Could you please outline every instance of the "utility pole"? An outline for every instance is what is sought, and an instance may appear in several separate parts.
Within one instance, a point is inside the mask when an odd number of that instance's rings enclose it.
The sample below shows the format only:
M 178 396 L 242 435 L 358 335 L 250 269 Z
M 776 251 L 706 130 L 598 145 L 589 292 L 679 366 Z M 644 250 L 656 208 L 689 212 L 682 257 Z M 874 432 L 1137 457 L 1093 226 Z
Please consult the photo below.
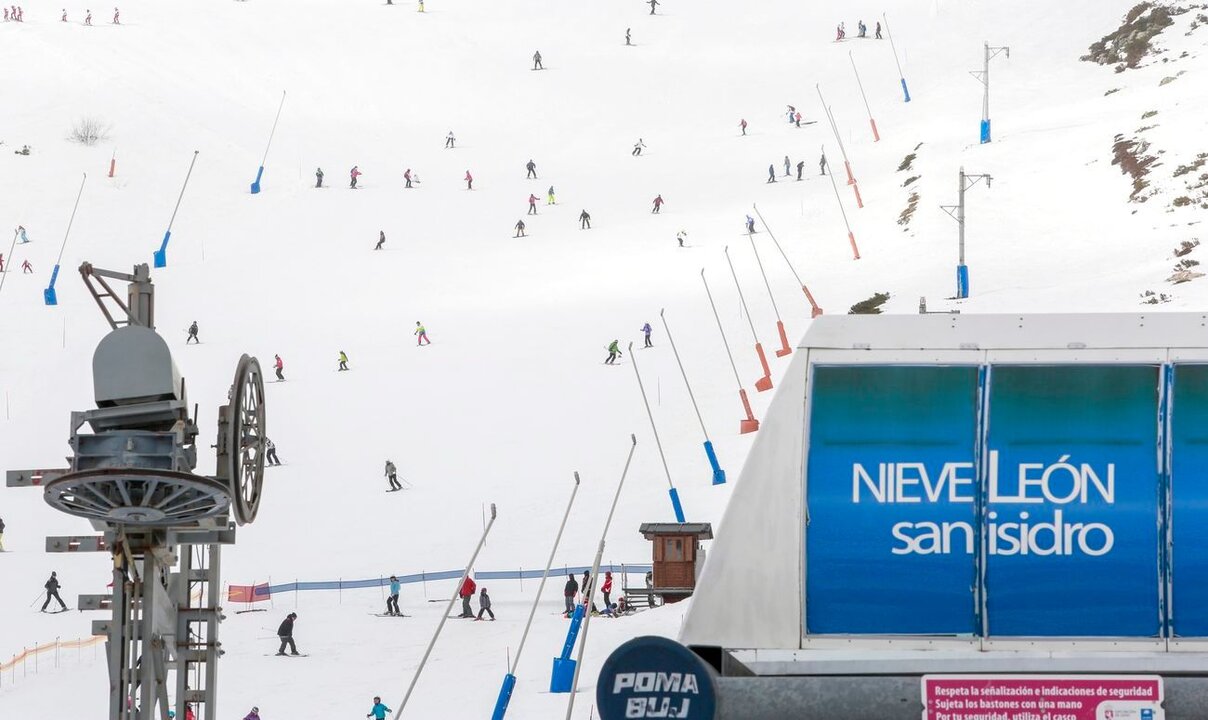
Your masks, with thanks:
M 982 71 L 970 71 L 970 74 L 981 82 L 984 88 L 983 99 L 983 110 L 980 128 L 980 143 L 985 144 L 991 142 L 991 126 L 989 110 L 989 68 L 990 60 L 1002 52 L 1009 58 L 1009 47 L 992 47 L 985 41 L 983 67 Z
M 957 299 L 968 298 L 969 288 L 968 270 L 965 261 L 965 191 L 984 179 L 988 189 L 991 185 L 992 176 L 988 174 L 967 175 L 962 166 L 959 171 L 958 198 L 958 204 L 953 206 L 940 206 L 943 210 L 956 220 L 958 224 L 958 254 L 957 277 Z

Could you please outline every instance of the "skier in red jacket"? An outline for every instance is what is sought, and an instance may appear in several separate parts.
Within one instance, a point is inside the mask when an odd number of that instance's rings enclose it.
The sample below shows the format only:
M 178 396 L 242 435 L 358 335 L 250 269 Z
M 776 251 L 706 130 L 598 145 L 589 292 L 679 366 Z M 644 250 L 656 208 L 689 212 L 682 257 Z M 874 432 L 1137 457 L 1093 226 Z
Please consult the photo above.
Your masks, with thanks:
M 652 213 L 659 215 L 662 204 L 664 204 L 664 200 L 662 198 L 660 193 L 653 201 Z
M 603 596 L 605 609 L 607 610 L 611 608 L 610 595 L 612 588 L 613 581 L 611 572 L 606 572 L 604 581 L 601 587 L 601 592 Z M 649 333 L 645 336 L 649 341 Z M 646 347 L 650 347 L 649 343 Z
M 473 177 L 469 170 L 467 170 L 464 179 L 467 184 L 467 189 L 472 190 Z
M 530 196 L 528 200 L 529 204 L 529 209 L 527 214 L 537 214 L 537 204 L 538 198 L 534 194 L 530 194 Z
M 357 185 L 358 177 L 363 174 L 359 171 L 358 166 L 354 166 L 350 172 L 350 189 L 356 189 Z
M 284 365 L 282 359 L 279 355 L 275 355 L 275 359 L 274 368 L 276 376 L 278 381 L 284 381 L 283 370 Z
M 462 600 L 462 614 L 457 617 L 461 618 L 473 618 L 475 617 L 471 609 L 470 602 L 476 589 L 476 585 L 472 578 L 467 574 L 463 583 L 459 591 L 459 595 Z

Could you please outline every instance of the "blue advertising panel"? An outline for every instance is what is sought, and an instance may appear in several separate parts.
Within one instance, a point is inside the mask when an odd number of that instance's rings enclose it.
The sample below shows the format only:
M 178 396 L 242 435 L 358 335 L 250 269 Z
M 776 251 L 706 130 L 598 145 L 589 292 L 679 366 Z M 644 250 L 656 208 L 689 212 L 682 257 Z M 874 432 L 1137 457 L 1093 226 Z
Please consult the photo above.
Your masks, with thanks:
M 806 633 L 841 634 L 972 634 L 975 630 L 973 591 L 975 580 L 975 495 L 977 486 L 974 453 L 977 434 L 978 367 L 968 366 L 817 366 L 813 367 L 806 494 Z
M 1161 631 L 1160 602 L 1159 427 L 1160 367 L 1156 365 L 994 366 L 989 375 L 988 431 L 984 471 L 986 560 L 985 581 L 989 636 L 1158 636 Z
M 1171 413 L 1171 472 L 1173 557 L 1172 562 L 1173 591 L 1172 596 L 1172 631 L 1175 636 L 1208 637 L 1208 365 L 1179 364 L 1174 366 L 1174 386 Z

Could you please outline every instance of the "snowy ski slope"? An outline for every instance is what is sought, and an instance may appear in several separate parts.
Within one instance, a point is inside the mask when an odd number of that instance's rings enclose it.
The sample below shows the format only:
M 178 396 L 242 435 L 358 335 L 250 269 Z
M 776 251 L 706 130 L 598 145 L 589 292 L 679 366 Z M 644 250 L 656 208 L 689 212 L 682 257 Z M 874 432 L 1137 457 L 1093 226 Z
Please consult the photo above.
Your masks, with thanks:
M 176 4 L 131 0 L 117 28 L 100 9 L 84 28 L 82 6 L 26 5 L 24 23 L 0 24 L 0 58 L 7 69 L 0 118 L 0 227 L 26 226 L 31 244 L 19 245 L 0 297 L 0 468 L 57 466 L 67 451 L 68 412 L 91 407 L 90 353 L 107 328 L 74 271 L 82 261 L 124 272 L 158 248 L 194 149 L 200 152 L 157 283 L 157 321 L 201 411 L 200 472 L 212 472 L 213 426 L 240 353 L 284 358 L 288 382 L 267 386 L 268 429 L 286 465 L 269 470 L 261 516 L 223 556 L 227 582 L 353 579 L 460 566 L 481 533 L 485 504 L 498 503 L 499 519 L 477 566 L 489 570 L 541 567 L 577 469 L 584 481 L 557 563 L 589 564 L 633 431 L 640 444 L 607 545 L 605 562 L 648 562 L 638 523 L 673 520 L 664 477 L 627 354 L 617 367 L 601 365 L 609 340 L 641 344 L 639 327 L 652 323 L 656 348 L 635 353 L 689 521 L 718 521 L 730 487 L 712 487 L 699 429 L 657 316 L 664 307 L 724 468 L 736 479 L 752 437 L 737 435 L 741 407 L 699 275 L 704 267 L 757 417 L 772 398 L 751 387 L 761 372 L 722 250 L 728 245 L 757 331 L 777 376 L 775 318 L 742 225 L 755 202 L 822 307 L 834 314 L 879 291 L 890 291 L 889 312 L 958 308 L 963 312 L 1137 310 L 1147 289 L 1172 298 L 1155 309 L 1203 308 L 1205 281 L 1169 286 L 1175 247 L 1199 234 L 1199 204 L 1171 206 L 1203 170 L 1173 176 L 1204 148 L 1203 28 L 1186 34 L 1197 12 L 1182 15 L 1156 42 L 1166 53 L 1124 73 L 1078 60 L 1090 43 L 1118 27 L 1130 2 L 948 1 L 765 3 L 666 0 L 654 18 L 640 1 L 585 4 L 430 0 L 423 15 L 410 3 L 257 0 Z M 378 591 L 301 594 L 297 638 L 308 659 L 273 659 L 275 626 L 296 598 L 277 598 L 271 613 L 227 616 L 219 713 L 236 718 L 258 703 L 266 720 L 367 712 L 373 694 L 398 703 L 442 607 L 411 585 L 401 599 L 413 619 L 378 620 Z M 32 643 L 88 635 L 88 620 L 76 612 L 44 617 L 28 605 L 52 568 L 59 572 L 66 600 L 105 589 L 106 559 L 43 554 L 44 535 L 90 533 L 87 524 L 50 510 L 34 490 L 0 492 L 8 553 L 0 556 L 0 660 Z M 500 622 L 450 624 L 406 716 L 466 718 L 488 715 L 536 583 L 490 582 Z M 0 717 L 36 716 L 52 698 L 57 713 L 100 718 L 107 680 L 98 660 L 0 686 Z M 561 579 L 553 578 L 520 667 L 513 717 L 555 717 L 567 696 L 548 694 L 549 661 L 562 646 Z M 594 693 L 594 674 L 610 649 L 634 634 L 678 632 L 681 607 L 593 625 L 583 685 Z M 832 107 L 866 207 L 840 182 L 838 187 L 863 258 L 854 262 L 831 184 L 815 174 L 822 144 L 836 170 L 843 166 L 814 85 Z M 969 300 L 955 302 L 956 225 L 937 206 L 955 203 L 959 166 L 995 179 L 968 192 Z M 791 339 L 803 333 L 810 308 L 764 232 L 754 236 Z M 1111 163 L 1116 134 L 1146 139 L 1154 155 L 1147 203 L 1128 203 L 1133 181 Z M 837 22 L 873 24 L 886 10 L 913 100 L 905 104 L 888 40 L 833 41 Z M 966 71 L 980 69 L 983 40 L 1012 49 L 991 66 L 994 143 L 977 145 L 982 88 Z M 58 282 L 59 306 L 41 303 L 83 172 L 89 174 Z M 67 141 L 68 129 L 83 115 L 111 124 L 107 139 L 90 148 Z M 248 194 L 282 90 L 288 93 L 259 196 Z M 785 156 L 805 162 L 804 181 L 764 182 Z M 382 465 L 390 457 L 415 488 L 386 496 Z M 882 139 L 874 144 L 848 54 L 857 62 Z M 782 114 L 789 103 L 815 124 L 792 128 Z M 921 198 L 907 228 L 896 223 L 915 189 Z M 184 347 L 185 327 L 197 319 L 203 344 Z M 415 347 L 415 321 L 424 322 L 433 345 Z M 351 372 L 335 373 L 339 350 L 349 353 Z M 363 172 L 357 192 L 346 188 L 353 164 Z M 530 192 L 541 198 L 537 216 L 525 217 Z M 593 699 L 580 696 L 575 716 L 587 717 Z M 404 191 L 407 167 L 423 181 Z M 313 189 L 316 166 L 330 187 Z M 529 70 L 539 49 L 546 71 Z M 529 237 L 511 237 L 523 217 Z M 531 158 L 540 178 L 524 179 Z M 578 229 L 585 208 L 594 228 Z M 453 590 L 429 585 L 431 599 Z

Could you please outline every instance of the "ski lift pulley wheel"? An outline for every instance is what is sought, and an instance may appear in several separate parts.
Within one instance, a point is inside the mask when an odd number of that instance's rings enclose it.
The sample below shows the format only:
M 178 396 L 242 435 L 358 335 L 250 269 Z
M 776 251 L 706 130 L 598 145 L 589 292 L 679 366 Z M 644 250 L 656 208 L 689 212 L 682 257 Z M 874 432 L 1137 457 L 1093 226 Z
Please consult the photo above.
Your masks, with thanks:
M 226 443 L 227 453 L 227 473 L 235 519 L 240 525 L 254 522 L 261 498 L 264 472 L 265 432 L 264 384 L 258 359 L 244 354 L 239 361 L 232 387 L 230 411 L 228 418 Z

